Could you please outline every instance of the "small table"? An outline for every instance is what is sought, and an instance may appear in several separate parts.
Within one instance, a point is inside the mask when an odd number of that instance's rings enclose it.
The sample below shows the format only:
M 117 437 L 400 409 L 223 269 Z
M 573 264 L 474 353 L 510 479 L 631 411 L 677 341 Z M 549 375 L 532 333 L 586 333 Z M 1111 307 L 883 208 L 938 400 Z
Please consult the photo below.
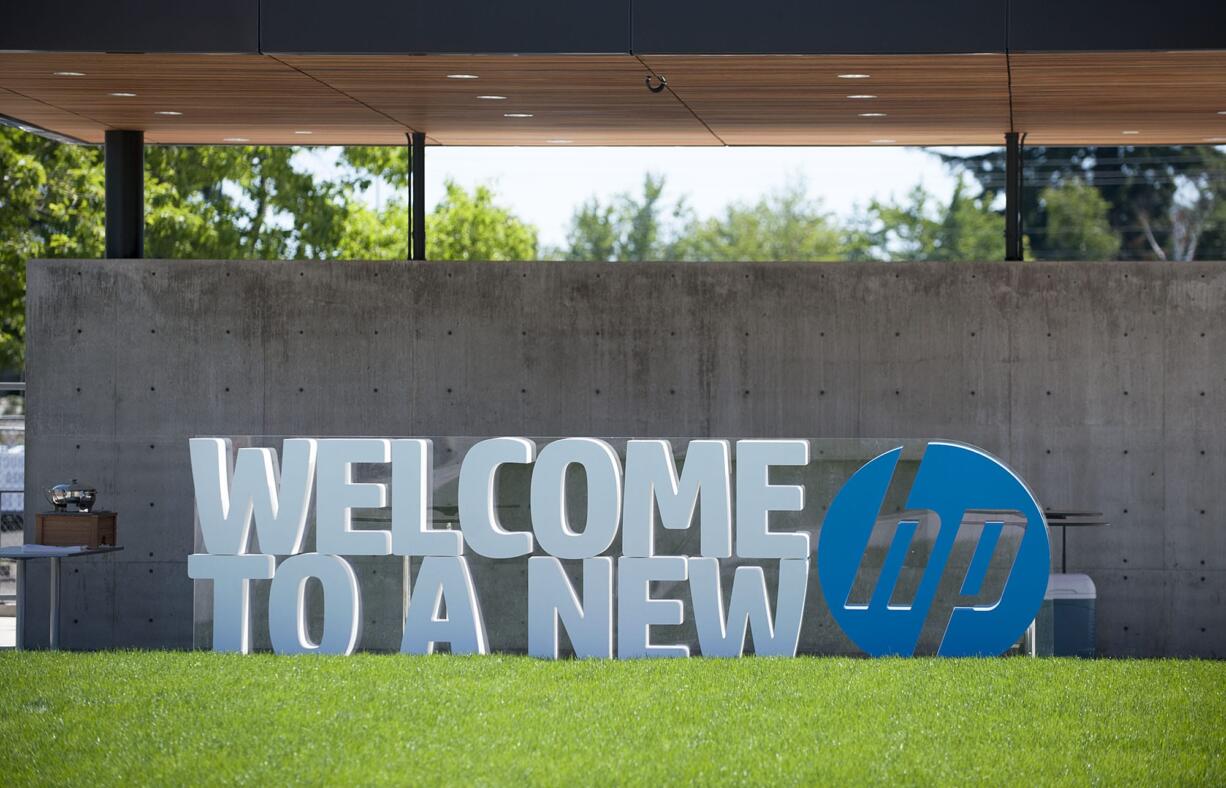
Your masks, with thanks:
M 1049 527 L 1060 527 L 1062 547 L 1061 554 L 1061 573 L 1067 573 L 1067 527 L 1099 527 L 1111 525 L 1108 521 L 1103 520 L 1103 513 L 1090 511 L 1068 511 L 1049 509 L 1044 511 Z
M 49 558 L 51 563 L 49 602 L 49 648 L 54 650 L 59 648 L 60 593 L 60 559 L 64 558 L 99 554 L 120 551 L 124 547 L 116 546 L 102 546 L 91 548 L 82 546 L 74 547 L 64 547 L 33 544 L 25 544 L 0 548 L 0 558 L 21 561 L 44 558 Z M 17 642 L 21 645 L 20 631 Z M 23 622 L 18 621 L 19 628 Z

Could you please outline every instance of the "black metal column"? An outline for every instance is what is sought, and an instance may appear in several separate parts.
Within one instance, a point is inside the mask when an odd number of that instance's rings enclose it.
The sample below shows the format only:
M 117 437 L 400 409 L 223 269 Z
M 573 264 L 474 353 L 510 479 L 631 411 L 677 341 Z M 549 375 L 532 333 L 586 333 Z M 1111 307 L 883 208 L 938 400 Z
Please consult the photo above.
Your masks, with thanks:
M 421 132 L 413 132 L 409 135 L 411 146 L 410 156 L 411 188 L 410 206 L 411 214 L 411 250 L 410 259 L 416 261 L 426 260 L 425 201 L 424 164 L 425 152 L 425 134 Z
M 1021 261 L 1023 257 L 1022 224 L 1022 168 L 1023 164 L 1021 135 L 1017 132 L 1007 132 L 1006 136 L 1006 181 L 1005 192 L 1006 244 L 1005 259 L 1009 261 Z
M 143 198 L 144 175 L 143 131 L 109 130 L 105 134 L 105 250 L 107 258 L 143 258 L 144 209 Z

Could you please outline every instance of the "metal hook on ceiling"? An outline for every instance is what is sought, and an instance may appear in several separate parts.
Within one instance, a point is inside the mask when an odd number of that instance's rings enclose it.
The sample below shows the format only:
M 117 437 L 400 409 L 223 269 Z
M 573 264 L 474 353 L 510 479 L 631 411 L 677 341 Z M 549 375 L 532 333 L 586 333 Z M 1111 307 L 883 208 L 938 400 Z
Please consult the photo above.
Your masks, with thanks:
M 653 93 L 661 93 L 667 86 L 667 79 L 662 75 L 648 74 L 644 80 L 646 86 L 649 91 Z

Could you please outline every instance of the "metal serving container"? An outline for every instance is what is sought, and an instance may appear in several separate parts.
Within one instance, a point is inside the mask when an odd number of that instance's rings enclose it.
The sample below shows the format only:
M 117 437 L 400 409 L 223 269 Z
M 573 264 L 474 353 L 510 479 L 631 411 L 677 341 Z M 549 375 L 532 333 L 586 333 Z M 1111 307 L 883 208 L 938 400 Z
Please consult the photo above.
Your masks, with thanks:
M 74 506 L 76 511 L 83 512 L 90 512 L 95 504 L 97 493 L 96 489 L 81 484 L 74 478 L 70 484 L 57 484 L 46 491 L 47 498 L 57 511 L 69 511 L 69 506 Z

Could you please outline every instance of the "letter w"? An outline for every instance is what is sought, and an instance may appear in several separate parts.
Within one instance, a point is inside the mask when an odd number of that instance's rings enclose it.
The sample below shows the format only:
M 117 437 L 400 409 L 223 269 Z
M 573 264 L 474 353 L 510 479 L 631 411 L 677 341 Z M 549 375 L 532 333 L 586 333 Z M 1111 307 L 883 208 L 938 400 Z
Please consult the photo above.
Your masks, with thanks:
M 760 656 L 796 656 L 807 587 L 809 563 L 807 559 L 780 559 L 776 614 L 772 622 L 764 573 L 761 567 L 739 567 L 735 570 L 729 607 L 725 618 L 718 559 L 710 558 L 689 558 L 688 563 L 690 588 L 700 649 L 703 656 L 720 657 L 738 657 L 742 655 L 748 630 L 753 629 L 754 653 Z
M 235 555 L 247 553 L 250 541 L 251 522 L 254 515 L 261 554 L 292 555 L 301 552 L 308 507 L 314 483 L 317 447 L 314 439 L 288 439 L 283 443 L 284 472 L 279 468 L 275 451 L 267 448 L 240 448 L 234 467 L 230 467 L 231 441 L 219 438 L 194 438 L 189 441 L 197 512 L 206 553 Z

